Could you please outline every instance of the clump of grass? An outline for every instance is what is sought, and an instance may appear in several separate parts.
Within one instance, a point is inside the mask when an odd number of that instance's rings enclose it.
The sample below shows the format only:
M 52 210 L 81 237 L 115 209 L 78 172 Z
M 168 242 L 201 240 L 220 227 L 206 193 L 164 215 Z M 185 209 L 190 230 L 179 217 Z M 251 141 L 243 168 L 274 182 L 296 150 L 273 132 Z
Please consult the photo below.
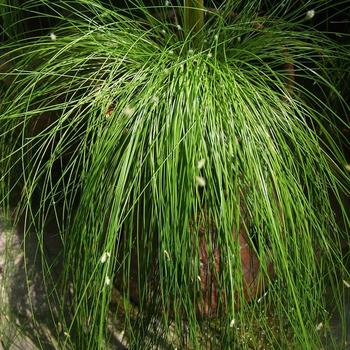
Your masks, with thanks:
M 124 306 L 121 313 L 130 348 L 151 348 L 163 337 L 179 348 L 258 348 L 261 340 L 254 326 L 257 322 L 267 344 L 309 349 L 321 347 L 321 337 L 317 325 L 329 318 L 325 305 L 325 291 L 330 285 L 337 309 L 342 309 L 343 281 L 349 276 L 342 262 L 342 240 L 348 241 L 349 217 L 340 197 L 349 195 L 349 179 L 345 171 L 345 159 L 334 139 L 340 135 L 339 128 L 329 129 L 341 120 L 314 92 L 305 87 L 308 81 L 315 81 L 343 101 L 327 78 L 335 58 L 350 61 L 346 47 L 340 47 L 322 34 L 309 29 L 304 25 L 305 7 L 289 12 L 279 6 L 259 17 L 259 0 L 246 4 L 226 1 L 200 29 L 200 40 L 193 45 L 192 37 L 179 34 L 180 27 L 153 16 L 154 10 L 139 3 L 124 13 L 92 0 L 51 3 L 50 12 L 60 24 L 43 36 L 7 42 L 4 58 L 15 67 L 5 74 L 12 80 L 0 103 L 2 203 L 6 203 L 14 189 L 21 189 L 17 215 L 25 218 L 25 232 L 37 232 L 46 286 L 55 283 L 47 292 L 52 304 L 53 317 L 65 330 L 61 348 L 106 349 L 109 338 L 108 318 L 114 284 L 120 289 Z M 239 243 L 236 233 L 243 230 L 259 261 L 261 273 L 267 275 L 268 263 L 272 262 L 275 272 L 274 281 L 268 281 L 268 296 L 249 302 L 245 299 Z M 213 319 L 205 317 L 198 306 L 205 303 L 200 281 L 200 230 L 205 237 L 209 269 L 216 269 L 215 248 L 220 249 L 220 264 L 214 275 L 218 303 Z M 45 227 L 52 216 L 58 225 L 58 234 L 63 256 L 61 274 L 55 274 L 45 249 Z M 287 332 L 271 333 L 270 323 L 264 315 L 272 310 L 275 325 Z M 332 205 L 332 197 L 337 202 L 344 225 L 340 226 Z M 129 306 L 130 299 L 137 299 L 137 309 Z M 246 343 L 241 334 L 252 334 Z M 75 13 L 70 18 L 62 15 L 68 11 Z

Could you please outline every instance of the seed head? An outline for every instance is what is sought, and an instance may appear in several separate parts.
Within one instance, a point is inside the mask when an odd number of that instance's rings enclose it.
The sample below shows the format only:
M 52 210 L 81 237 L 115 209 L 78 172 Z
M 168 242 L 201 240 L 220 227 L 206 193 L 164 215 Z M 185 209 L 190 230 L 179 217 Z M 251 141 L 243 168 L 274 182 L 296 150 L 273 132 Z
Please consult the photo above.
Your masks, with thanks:
M 109 260 L 110 256 L 110 253 L 108 252 L 104 252 L 103 255 L 102 255 L 100 260 L 102 264 L 106 262 L 108 258 Z
M 312 19 L 315 15 L 315 10 L 313 9 L 306 12 L 306 19 L 308 20 Z
M 111 281 L 109 277 L 107 276 L 106 275 L 105 281 L 105 285 L 108 286 L 110 285 Z
M 152 99 L 153 104 L 156 105 L 159 103 L 159 98 L 157 96 L 153 96 Z
M 205 165 L 205 159 L 203 159 L 205 158 L 201 159 L 198 161 L 197 167 L 200 171 Z
M 132 116 L 133 115 L 135 110 L 129 106 L 126 106 L 123 111 L 124 114 L 128 116 Z
M 319 331 L 323 328 L 323 323 L 321 322 L 316 326 L 316 330 Z
M 200 176 L 196 176 L 195 180 L 196 180 L 197 185 L 200 187 L 205 187 L 206 183 L 205 179 L 204 178 Z

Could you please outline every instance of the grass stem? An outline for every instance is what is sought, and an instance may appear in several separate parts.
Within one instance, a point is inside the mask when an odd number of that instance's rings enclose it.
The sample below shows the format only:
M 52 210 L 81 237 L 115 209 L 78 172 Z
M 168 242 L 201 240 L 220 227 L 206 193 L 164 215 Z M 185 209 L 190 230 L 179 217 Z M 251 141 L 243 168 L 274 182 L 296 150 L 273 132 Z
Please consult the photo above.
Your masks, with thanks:
M 197 35 L 201 30 L 204 24 L 204 4 L 203 0 L 184 0 L 184 29 L 186 37 L 191 33 L 198 43 L 200 40 L 199 36 Z

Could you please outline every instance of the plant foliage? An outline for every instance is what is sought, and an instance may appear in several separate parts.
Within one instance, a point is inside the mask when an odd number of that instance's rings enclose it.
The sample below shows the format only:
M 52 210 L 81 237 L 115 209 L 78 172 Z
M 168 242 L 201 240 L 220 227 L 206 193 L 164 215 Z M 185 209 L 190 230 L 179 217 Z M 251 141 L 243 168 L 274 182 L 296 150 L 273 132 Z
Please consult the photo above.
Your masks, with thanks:
M 137 0 L 123 10 L 93 0 L 52 2 L 40 0 L 45 9 L 38 16 L 59 23 L 45 34 L 7 40 L 2 58 L 11 67 L 0 75 L 8 84 L 0 103 L 0 156 L 2 207 L 18 196 L 18 217 L 24 218 L 26 236 L 35 231 L 39 244 L 38 258 L 41 262 L 54 322 L 63 325 L 65 335 L 60 338 L 60 348 L 89 349 L 106 349 L 112 329 L 121 319 L 130 348 L 151 348 L 169 342 L 169 348 L 248 348 L 270 347 L 316 349 L 321 348 L 322 334 L 330 335 L 329 321 L 333 310 L 326 311 L 329 290 L 337 312 L 341 312 L 344 283 L 350 276 L 343 265 L 342 244 L 348 240 L 349 218 L 341 198 L 349 195 L 349 179 L 345 169 L 346 161 L 338 141 L 341 137 L 341 118 L 324 101 L 319 92 L 330 93 L 347 109 L 331 78 L 340 69 L 333 64 L 341 59 L 345 68 L 350 63 L 347 46 L 340 47 L 325 35 L 306 26 L 310 7 L 297 7 L 287 0 L 271 9 L 260 1 L 225 1 L 218 9 L 206 11 L 204 26 L 200 30 L 183 32 L 182 3 L 148 6 Z M 268 294 L 263 298 L 246 298 L 238 232 L 245 232 L 249 245 L 258 259 Z M 62 254 L 57 264 L 47 255 L 45 230 L 50 219 L 57 223 Z M 201 248 L 207 252 L 207 264 L 213 280 L 203 288 Z M 208 306 L 207 293 L 216 292 L 217 306 L 209 314 L 203 311 Z M 116 308 L 112 299 L 117 287 L 122 298 Z M 337 203 L 339 213 L 336 217 L 333 201 Z M 217 248 L 220 252 L 219 267 L 217 261 Z M 270 263 L 275 274 L 268 273 Z M 138 305 L 130 307 L 130 299 Z

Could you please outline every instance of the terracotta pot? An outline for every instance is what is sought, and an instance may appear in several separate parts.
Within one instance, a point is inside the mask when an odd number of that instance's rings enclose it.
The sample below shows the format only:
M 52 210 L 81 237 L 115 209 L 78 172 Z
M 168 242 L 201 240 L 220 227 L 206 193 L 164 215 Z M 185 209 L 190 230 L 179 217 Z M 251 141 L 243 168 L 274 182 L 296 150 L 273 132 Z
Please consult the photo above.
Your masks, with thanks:
M 210 318 L 218 315 L 219 294 L 217 276 L 220 271 L 221 257 L 220 247 L 216 247 L 213 251 L 215 266 L 213 263 L 209 266 L 210 257 L 208 257 L 207 246 L 206 240 L 203 231 L 200 237 L 200 276 L 202 299 L 198 306 L 200 315 L 207 318 Z M 244 297 L 247 302 L 259 297 L 264 291 L 266 287 L 267 281 L 273 279 L 274 271 L 272 262 L 268 263 L 267 274 L 264 276 L 260 268 L 260 264 L 254 251 L 248 242 L 249 240 L 245 232 L 242 229 L 238 236 L 240 248 L 240 256 L 242 269 L 243 287 L 243 291 Z M 225 305 L 225 293 L 222 292 L 221 299 L 221 303 Z M 238 295 L 236 298 L 236 304 L 239 308 L 240 301 Z M 234 232 L 235 238 L 237 236 Z
M 220 247 L 215 247 L 210 253 L 214 257 L 208 257 L 207 245 L 205 237 L 205 227 L 201 226 L 198 231 L 199 237 L 199 250 L 200 266 L 199 270 L 200 286 L 200 302 L 198 302 L 198 316 L 205 318 L 212 318 L 218 315 L 219 311 L 219 297 L 217 275 L 220 271 L 221 257 Z M 266 287 L 267 281 L 273 279 L 274 271 L 272 263 L 268 263 L 267 273 L 264 275 L 261 270 L 259 261 L 253 249 L 249 244 L 249 240 L 245 232 L 242 229 L 238 236 L 240 248 L 240 255 L 242 268 L 243 288 L 244 297 L 247 302 L 259 297 L 264 291 Z M 130 272 L 130 277 L 128 281 L 128 285 L 123 283 L 123 279 L 122 272 L 117 273 L 115 280 L 115 287 L 120 290 L 126 290 L 129 286 L 129 298 L 133 303 L 138 304 L 140 299 L 138 284 L 138 262 L 136 249 L 131 251 Z M 225 293 L 221 294 L 221 304 L 225 304 Z M 238 308 L 240 303 L 238 295 L 237 302 Z M 155 287 L 158 281 L 154 281 Z M 210 231 L 214 232 L 211 226 Z M 141 277 L 147 278 L 145 275 Z

